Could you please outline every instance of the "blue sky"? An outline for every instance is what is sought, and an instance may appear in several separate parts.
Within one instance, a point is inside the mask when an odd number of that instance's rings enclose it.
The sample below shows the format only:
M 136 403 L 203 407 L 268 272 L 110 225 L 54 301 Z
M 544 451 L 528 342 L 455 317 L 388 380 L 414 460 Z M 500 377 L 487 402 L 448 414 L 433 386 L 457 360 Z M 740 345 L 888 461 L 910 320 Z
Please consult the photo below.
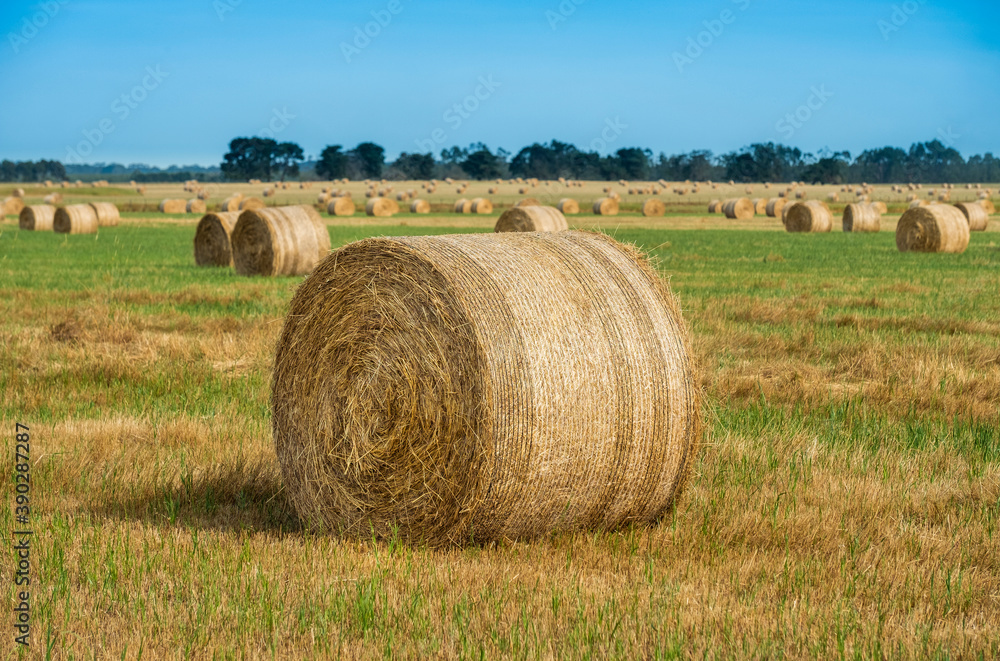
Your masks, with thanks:
M 825 148 L 852 151 L 940 138 L 964 154 L 1000 151 L 1000 3 L 938 0 L 869 1 L 712 0 L 708 2 L 569 0 L 485 2 L 441 0 L 368 0 L 352 3 L 245 0 L 50 0 L 41 4 L 6 0 L 0 9 L 0 74 L 5 102 L 0 103 L 0 158 L 157 164 L 218 164 L 232 136 L 264 134 L 299 143 L 309 156 L 331 143 L 349 148 L 366 139 L 382 144 L 390 155 L 480 142 L 510 150 L 554 138 L 607 153 L 631 145 L 672 153 L 704 148 L 720 153 L 761 141 L 781 142 L 812 152 Z

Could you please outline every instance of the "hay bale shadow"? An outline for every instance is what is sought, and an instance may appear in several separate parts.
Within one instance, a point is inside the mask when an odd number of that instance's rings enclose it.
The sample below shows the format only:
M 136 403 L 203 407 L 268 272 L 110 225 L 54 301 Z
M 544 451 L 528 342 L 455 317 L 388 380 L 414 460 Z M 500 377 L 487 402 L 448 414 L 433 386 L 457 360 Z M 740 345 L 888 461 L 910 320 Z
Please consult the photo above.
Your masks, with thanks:
M 95 503 L 92 510 L 96 515 L 133 521 L 142 521 L 155 526 L 179 526 L 222 531 L 299 533 L 303 528 L 286 496 L 277 466 L 271 463 L 251 462 L 238 458 L 235 462 L 200 468 L 180 468 L 175 475 L 162 478 L 151 484 L 132 486 L 131 490 L 120 488 L 106 491 L 101 502 Z

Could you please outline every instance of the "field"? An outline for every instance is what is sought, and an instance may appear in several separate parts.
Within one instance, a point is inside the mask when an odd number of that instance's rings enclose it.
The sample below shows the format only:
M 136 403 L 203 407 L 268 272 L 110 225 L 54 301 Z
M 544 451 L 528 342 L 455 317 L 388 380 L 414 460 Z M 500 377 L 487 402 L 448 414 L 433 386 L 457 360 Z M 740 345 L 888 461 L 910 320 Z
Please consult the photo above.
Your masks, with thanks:
M 245 279 L 226 269 L 198 269 L 192 259 L 195 216 L 151 213 L 161 197 L 186 197 L 175 184 L 138 194 L 129 189 L 66 189 L 66 197 L 113 199 L 125 212 L 120 226 L 74 236 L 19 231 L 13 216 L 0 225 L 0 428 L 10 441 L 0 463 L 5 477 L 14 474 L 14 423 L 30 425 L 32 442 L 34 654 L 59 658 L 854 658 L 996 658 L 1000 653 L 1000 224 L 994 219 L 962 255 L 900 254 L 891 233 L 906 196 L 882 195 L 891 205 L 879 234 L 800 235 L 787 235 L 773 217 L 734 222 L 704 212 L 709 199 L 743 194 L 743 186 L 671 198 L 667 217 L 647 219 L 634 212 L 641 196 L 627 196 L 621 217 L 571 217 L 570 225 L 599 230 L 648 250 L 680 299 L 693 334 L 704 394 L 705 445 L 689 490 L 675 511 L 658 526 L 437 551 L 390 541 L 355 542 L 304 531 L 285 500 L 271 442 L 269 395 L 272 354 L 289 301 L 301 278 Z M 442 212 L 459 195 L 443 183 L 432 216 L 326 218 L 334 247 L 365 236 L 490 231 L 497 215 L 478 217 Z M 526 193 L 544 200 L 593 200 L 607 184 L 590 183 L 585 190 Z M 320 190 L 279 192 L 278 202 L 312 202 Z M 5 532 L 17 527 L 6 502 L 0 516 Z M 508 205 L 519 193 L 506 183 L 497 201 Z M 815 199 L 840 187 L 807 187 Z M 956 189 L 952 200 L 973 199 L 975 191 Z M 464 198 L 484 193 L 487 184 L 473 184 Z

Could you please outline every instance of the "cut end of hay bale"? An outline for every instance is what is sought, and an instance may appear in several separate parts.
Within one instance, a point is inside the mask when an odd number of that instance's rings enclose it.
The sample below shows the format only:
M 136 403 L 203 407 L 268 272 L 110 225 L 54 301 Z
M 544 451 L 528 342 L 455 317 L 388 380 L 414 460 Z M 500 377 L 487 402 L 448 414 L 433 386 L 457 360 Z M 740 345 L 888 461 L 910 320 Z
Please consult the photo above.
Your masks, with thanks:
M 419 198 L 413 200 L 410 206 L 410 212 L 416 214 L 428 214 L 431 210 L 431 204 L 427 201 Z
M 619 206 L 618 201 L 616 198 L 609 196 L 610 197 L 601 198 L 595 201 L 593 205 L 593 211 L 594 215 L 612 216 L 619 214 Z
M 173 214 L 186 213 L 187 201 L 183 199 L 172 199 L 168 198 L 161 201 L 159 207 L 159 211 L 163 213 L 171 213 Z
M 722 205 L 722 210 L 726 217 L 730 219 L 747 220 L 752 219 L 755 214 L 755 206 L 752 200 L 743 196 L 742 198 L 734 198 L 724 201 Z
M 557 206 L 558 210 L 565 215 L 574 215 L 580 213 L 579 203 L 575 200 L 570 198 L 565 198 L 560 200 Z
M 271 398 L 275 447 L 289 500 L 305 525 L 353 537 L 392 536 L 440 545 L 507 539 L 526 539 L 562 531 L 615 528 L 634 522 L 656 522 L 674 505 L 694 462 L 700 438 L 699 405 L 689 337 L 674 296 L 640 255 L 601 234 L 565 232 L 370 239 L 343 247 L 322 263 L 295 293 L 277 348 Z
M 489 214 L 493 212 L 493 204 L 489 199 L 483 198 L 475 198 L 471 201 L 470 210 L 472 214 Z
M 382 197 L 372 197 L 366 204 L 365 211 L 368 216 L 381 217 L 390 217 L 399 212 L 399 207 L 397 203 L 390 198 Z
M 97 233 L 99 225 L 97 215 L 92 206 L 88 204 L 79 204 L 58 208 L 55 213 L 53 220 L 53 230 L 58 233 L 79 234 Z
M 356 212 L 356 206 L 352 198 L 344 196 L 339 196 L 331 199 L 327 205 L 327 213 L 334 216 L 353 216 Z
M 231 235 L 234 268 L 240 275 L 302 275 L 310 272 L 319 260 L 326 256 L 331 248 L 329 234 L 318 213 L 310 206 L 288 206 L 249 210 L 241 212 Z
M 831 213 L 824 203 L 814 200 L 794 203 L 784 209 L 783 219 L 785 227 L 788 232 L 805 233 L 823 233 L 832 231 L 833 223 L 833 218 Z
M 871 204 L 859 203 L 855 203 L 846 205 L 843 215 L 842 224 L 844 232 L 879 232 L 881 225 L 881 215 L 877 207 Z
M 240 214 L 240 212 L 228 212 L 208 213 L 200 220 L 196 230 L 194 241 L 194 252 L 196 264 L 200 266 L 232 266 L 233 261 L 230 237 Z
M 989 220 L 989 214 L 982 204 L 975 202 L 958 203 L 953 206 L 959 209 L 966 219 L 969 225 L 970 231 L 986 231 Z
M 960 210 L 951 205 L 933 204 L 932 205 L 915 207 L 906 211 L 897 223 L 896 238 L 897 247 L 901 252 L 954 253 L 961 253 L 965 251 L 970 241 L 969 223 Z
M 19 228 L 23 230 L 34 231 L 53 231 L 53 225 L 56 208 L 49 205 L 30 205 L 24 207 L 19 214 Z
M 568 229 L 568 223 L 562 212 L 555 208 L 547 206 L 527 206 L 525 207 L 513 207 L 503 212 L 497 222 L 494 231 L 498 233 L 509 232 L 560 232 Z
M 643 203 L 642 210 L 642 215 L 646 217 L 660 217 L 665 215 L 666 211 L 666 205 L 662 200 L 654 198 L 650 198 Z

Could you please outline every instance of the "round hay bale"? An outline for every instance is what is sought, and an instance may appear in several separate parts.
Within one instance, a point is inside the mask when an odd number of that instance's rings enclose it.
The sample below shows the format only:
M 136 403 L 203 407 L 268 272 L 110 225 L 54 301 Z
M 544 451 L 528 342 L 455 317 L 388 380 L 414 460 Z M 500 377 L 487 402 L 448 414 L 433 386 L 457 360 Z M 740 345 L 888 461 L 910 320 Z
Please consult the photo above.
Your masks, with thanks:
M 766 215 L 766 211 L 768 200 L 767 198 L 757 198 L 752 200 L 754 207 L 755 215 Z
M 871 203 L 872 206 L 876 208 L 879 214 L 886 214 L 888 211 L 888 207 L 886 203 L 882 201 L 876 201 Z
M 117 226 L 120 219 L 120 214 L 116 205 L 109 202 L 92 202 L 89 204 L 93 207 L 98 218 L 99 227 L 112 226 Z
M 310 272 L 316 264 L 330 252 L 330 239 L 329 234 L 318 213 L 310 206 L 284 206 L 242 211 L 231 234 L 231 242 L 234 267 L 239 275 L 302 275 Z
M 422 199 L 414 199 L 410 206 L 411 213 L 420 214 L 426 214 L 430 213 L 431 209 L 431 205 L 426 201 Z
M 953 205 L 962 212 L 968 223 L 970 231 L 986 231 L 989 220 L 989 215 L 984 207 L 980 204 L 976 202 L 971 202 L 967 203 L 958 203 Z
M 843 215 L 842 222 L 844 232 L 876 232 L 880 231 L 880 227 L 881 215 L 876 207 L 870 204 L 856 203 L 846 205 Z
M 210 195 L 208 191 L 204 190 L 200 190 L 197 194 L 197 197 L 199 200 L 206 201 L 209 199 Z
M 19 228 L 23 230 L 34 231 L 52 231 L 56 208 L 50 205 L 31 205 L 23 207 L 19 215 Z
M 645 201 L 642 207 L 642 215 L 646 217 L 657 217 L 664 216 L 666 212 L 666 205 L 661 199 L 651 198 Z
M 243 198 L 242 194 L 236 194 L 225 199 L 221 205 L 221 211 L 226 212 L 234 212 L 238 211 Z
M 489 214 L 493 212 L 493 206 L 491 200 L 484 198 L 474 198 L 471 202 L 471 213 L 476 214 Z
M 231 243 L 231 235 L 241 212 L 227 212 L 209 213 L 202 217 L 197 226 L 194 241 L 194 253 L 196 264 L 200 266 L 232 266 L 233 262 Z
M 43 198 L 43 202 L 48 205 L 58 205 L 62 203 L 63 197 L 61 193 L 52 193 L 47 195 Z
M 678 502 L 696 458 L 701 435 L 698 383 L 689 334 L 674 296 L 641 254 L 599 233 L 557 233 L 372 238 L 345 246 L 322 262 L 294 295 L 276 351 L 271 392 L 274 443 L 288 499 L 305 526 L 357 538 L 394 537 L 435 546 L 533 538 L 554 533 L 657 522 Z
M 159 207 L 159 211 L 163 213 L 185 213 L 187 204 L 186 200 L 182 199 L 172 199 L 168 198 L 161 201 Z
M 79 234 L 97 233 L 99 225 L 97 214 L 92 206 L 88 204 L 76 204 L 56 209 L 53 220 L 53 230 L 58 233 Z
M 399 206 L 395 201 L 389 198 L 381 197 L 373 197 L 366 203 L 365 211 L 368 216 L 383 217 L 390 217 L 399 212 Z
M 19 215 L 25 206 L 24 201 L 20 198 L 11 196 L 4 199 L 2 206 L 3 207 L 2 212 L 3 215 Z
M 722 210 L 726 217 L 730 219 L 748 220 L 753 218 L 755 214 L 755 205 L 749 198 L 744 197 L 740 198 L 734 198 L 724 201 L 722 205 Z
M 779 197 L 777 198 L 772 198 L 768 200 L 765 210 L 765 214 L 770 217 L 782 217 L 782 212 L 788 201 L 785 197 Z
M 20 198 L 24 198 L 25 196 L 25 190 L 22 188 L 14 188 L 12 192 L 12 196 L 15 197 Z
M 579 214 L 580 210 L 579 204 L 576 200 L 569 198 L 564 198 L 559 201 L 557 205 L 558 210 L 565 215 L 572 215 Z
M 827 200 L 830 202 L 838 202 L 839 200 L 839 194 L 835 192 L 832 192 L 827 195 Z
M 784 224 L 788 232 L 821 233 L 832 231 L 833 221 L 831 211 L 820 201 L 812 200 L 805 202 L 796 202 L 786 208 L 784 215 Z
M 542 206 L 541 202 L 534 198 L 524 198 L 514 205 L 518 207 L 535 206 Z
M 327 205 L 327 211 L 329 215 L 338 216 L 353 216 L 356 211 L 356 206 L 353 200 L 349 197 L 340 196 L 332 198 Z
M 897 248 L 900 252 L 961 253 L 965 251 L 970 241 L 970 230 L 969 223 L 959 209 L 951 205 L 933 204 L 909 209 L 902 216 L 897 224 L 896 237 Z
M 722 202 L 716 199 L 709 202 L 708 208 L 708 213 L 720 213 L 722 206 Z
M 207 206 L 203 200 L 198 198 L 194 198 L 187 201 L 186 208 L 186 213 L 200 213 L 204 214 L 207 210 Z
M 454 205 L 454 212 L 462 214 L 470 213 L 471 211 L 472 202 L 467 199 L 463 198 L 456 201 Z
M 606 198 L 601 198 L 594 202 L 593 207 L 593 213 L 596 215 L 613 216 L 619 214 L 619 207 L 617 199 L 610 197 L 604 197 Z
M 988 198 L 984 198 L 979 200 L 979 204 L 984 208 L 988 215 L 992 215 L 996 213 L 995 204 Z
M 259 198 L 255 197 L 249 197 L 241 200 L 239 207 L 240 211 L 265 209 L 267 206 L 265 202 Z
M 926 200 L 922 199 L 915 199 L 910 202 L 909 207 L 910 209 L 923 206 L 929 206 L 930 202 Z
M 562 212 L 555 208 L 547 206 L 528 206 L 526 207 L 513 207 L 502 213 L 496 224 L 494 231 L 498 233 L 505 232 L 559 232 L 568 230 L 568 223 Z

